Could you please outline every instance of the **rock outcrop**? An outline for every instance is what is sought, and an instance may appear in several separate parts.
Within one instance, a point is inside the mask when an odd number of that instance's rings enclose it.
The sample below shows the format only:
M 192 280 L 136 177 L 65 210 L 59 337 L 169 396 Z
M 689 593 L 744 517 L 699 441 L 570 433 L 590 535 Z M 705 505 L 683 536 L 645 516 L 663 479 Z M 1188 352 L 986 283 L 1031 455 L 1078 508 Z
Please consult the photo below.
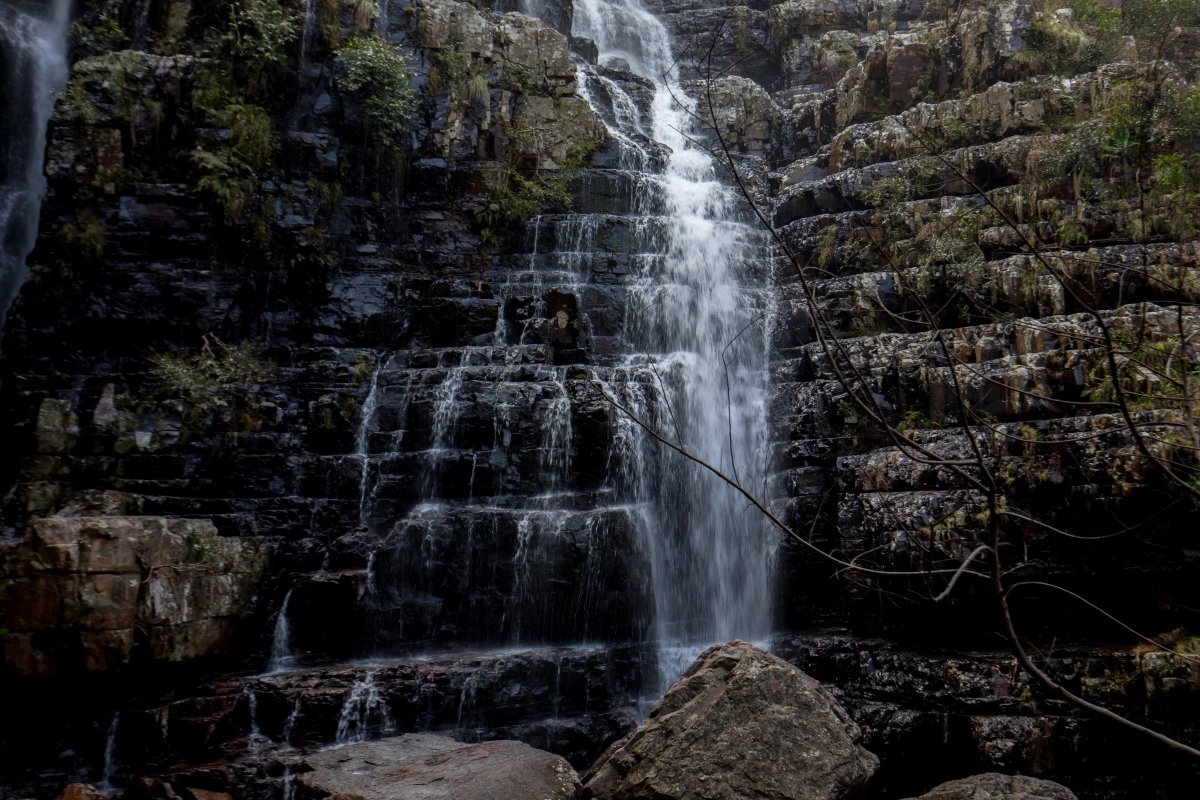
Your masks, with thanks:
M 810 798 L 814 800 L 849 800 L 863 796 L 879 759 L 860 746 L 861 730 L 820 684 L 788 663 L 748 643 L 736 640 L 709 648 L 675 682 L 639 727 L 609 748 L 585 775 L 580 797 L 601 800 L 632 800 L 645 797 L 678 798 Z
M 1002 775 L 997 773 L 988 773 L 941 784 L 919 798 L 910 798 L 910 800 L 1076 800 L 1076 795 L 1065 787 L 1051 781 L 1019 776 Z
M 401 798 L 408 800 L 548 800 L 573 797 L 579 782 L 574 769 L 561 757 L 537 750 L 522 742 L 502 740 L 467 745 L 443 735 L 407 735 L 324 750 L 307 757 L 298 768 L 312 770 L 298 776 L 298 795 L 309 800 L 350 797 L 374 800 Z
M 222 652 L 228 645 L 239 617 L 248 611 L 270 550 L 260 538 L 221 538 L 210 521 L 156 517 L 38 518 L 27 529 L 24 542 L 5 544 L 0 551 L 0 611 L 4 664 L 10 670 L 24 675 L 107 670 L 136 661 L 181 661 Z

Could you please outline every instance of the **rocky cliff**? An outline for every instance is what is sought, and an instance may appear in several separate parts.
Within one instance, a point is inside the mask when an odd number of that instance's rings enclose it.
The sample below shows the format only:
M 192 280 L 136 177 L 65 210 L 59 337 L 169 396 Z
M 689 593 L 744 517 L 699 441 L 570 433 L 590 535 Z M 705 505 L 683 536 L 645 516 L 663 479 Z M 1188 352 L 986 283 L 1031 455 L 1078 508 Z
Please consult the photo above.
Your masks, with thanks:
M 654 545 L 677 534 L 668 519 L 648 537 L 647 491 L 694 497 L 605 392 L 661 430 L 671 430 L 677 363 L 637 357 L 646 275 L 665 257 L 670 203 L 656 177 L 670 157 L 651 124 L 660 75 L 635 73 L 641 53 L 615 54 L 594 22 L 608 4 L 529 3 L 509 12 L 460 2 L 86 1 L 72 39 L 72 72 L 47 131 L 45 196 L 28 279 L 7 317 L 0 390 L 5 426 L 4 663 L 30 725 L 2 731 L 6 792 L 50 797 L 69 780 L 164 775 L 202 789 L 284 799 L 305 749 L 410 731 L 450 731 L 465 739 L 516 738 L 562 755 L 581 770 L 641 719 L 671 668 L 656 625 L 668 612 Z M 743 306 L 767 328 L 752 349 L 770 353 L 760 450 L 770 508 L 805 539 L 843 561 L 914 574 L 892 579 L 833 566 L 795 539 L 772 538 L 772 650 L 826 684 L 882 761 L 872 796 L 915 796 L 943 781 L 990 769 L 1051 777 L 1085 798 L 1186 797 L 1195 762 L 1078 710 L 1034 681 L 1007 650 L 988 587 L 968 579 L 939 603 L 927 571 L 956 565 L 988 536 L 989 496 L 956 469 L 984 442 L 1003 508 L 1030 521 L 1005 528 L 1003 547 L 1024 590 L 1012 595 L 1013 618 L 1046 670 L 1074 693 L 1198 745 L 1196 501 L 1163 469 L 1195 470 L 1187 439 L 1197 370 L 1197 27 L 1195 4 L 796 0 L 734 4 L 654 1 L 644 7 L 665 25 L 681 89 L 707 123 L 695 133 L 747 187 L 729 211 Z M 1106 331 L 1137 368 L 1107 373 Z M 100 567 L 84 556 L 101 540 L 121 553 Z M 1136 399 L 1116 408 L 1114 385 Z

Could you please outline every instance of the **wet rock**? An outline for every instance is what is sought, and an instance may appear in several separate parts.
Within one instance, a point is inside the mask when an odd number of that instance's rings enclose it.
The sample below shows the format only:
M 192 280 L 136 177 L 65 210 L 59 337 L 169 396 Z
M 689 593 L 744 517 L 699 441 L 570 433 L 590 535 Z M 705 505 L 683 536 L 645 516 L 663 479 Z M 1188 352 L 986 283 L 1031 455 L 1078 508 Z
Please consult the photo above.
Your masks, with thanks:
M 651 796 L 667 798 L 769 798 L 802 797 L 814 800 L 861 798 L 878 764 L 878 758 L 860 746 L 861 730 L 819 683 L 788 663 L 748 643 L 736 640 L 707 649 L 670 688 L 642 725 L 610 747 L 585 776 L 580 798 L 621 800 Z
M 2 595 L 3 655 L 6 668 L 24 675 L 80 670 L 101 671 L 139 659 L 181 661 L 220 652 L 228 645 L 236 619 L 248 609 L 269 552 L 261 539 L 219 537 L 211 521 L 146 517 L 43 518 L 30 524 L 25 540 L 0 551 L 0 591 Z
M 700 95 L 701 112 L 709 122 L 714 121 L 731 152 L 765 155 L 770 153 L 781 122 L 779 108 L 763 88 L 748 78 L 729 76 L 714 80 L 706 89 L 703 83 L 690 84 L 685 88 Z
M 298 778 L 301 796 L 310 800 L 350 796 L 367 800 L 385 800 L 396 797 L 416 800 L 541 800 L 572 797 L 579 782 L 574 770 L 564 759 L 515 741 L 502 740 L 467 745 L 443 735 L 408 735 L 321 751 L 306 758 L 302 765 L 312 770 Z
M 586 101 L 578 97 L 553 98 L 549 97 L 531 96 L 526 98 L 524 107 L 517 118 L 517 125 L 527 130 L 540 131 L 552 131 L 552 135 L 541 137 L 531 137 L 520 151 L 530 164 L 540 169 L 558 169 L 582 148 L 587 152 L 600 146 L 609 139 L 605 128 Z
M 1061 784 L 1035 778 L 988 773 L 941 784 L 919 798 L 910 798 L 910 800 L 1075 800 L 1075 794 Z
M 107 796 L 95 787 L 89 784 L 76 783 L 66 786 L 60 795 L 58 795 L 57 800 L 102 800 Z

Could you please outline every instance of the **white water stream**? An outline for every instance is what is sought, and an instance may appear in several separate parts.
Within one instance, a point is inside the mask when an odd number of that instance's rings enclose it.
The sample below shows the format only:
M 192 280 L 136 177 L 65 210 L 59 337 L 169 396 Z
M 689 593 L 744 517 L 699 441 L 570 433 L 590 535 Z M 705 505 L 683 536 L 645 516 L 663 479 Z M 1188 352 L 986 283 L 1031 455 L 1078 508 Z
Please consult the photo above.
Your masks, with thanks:
M 68 75 L 66 31 L 70 23 L 72 0 L 31 0 L 12 4 L 0 1 L 0 144 L 0 253 L 0 338 L 7 313 L 28 273 L 26 258 L 36 240 L 39 207 L 45 190 L 43 167 L 46 127 L 53 110 L 56 95 L 66 83 Z
M 688 138 L 699 131 L 694 105 L 680 87 L 669 35 L 662 23 L 634 0 L 576 0 L 573 32 L 597 42 L 601 64 L 625 62 L 637 73 L 656 83 L 650 126 L 640 119 L 628 98 L 614 95 L 614 108 L 625 148 L 636 132 L 652 130 L 652 138 L 672 150 L 664 173 L 647 177 L 657 184 L 663 219 L 653 235 L 660 258 L 647 258 L 629 288 L 625 320 L 631 354 L 607 386 L 622 403 L 698 456 L 737 477 L 751 490 L 761 490 L 767 455 L 765 404 L 767 367 L 766 308 L 754 272 L 747 266 L 756 253 L 753 230 L 738 220 L 736 197 L 718 178 L 713 158 Z M 756 512 L 714 476 L 647 440 L 640 427 L 623 422 L 624 472 L 636 496 L 653 509 L 652 530 L 648 531 L 654 576 L 661 679 L 670 682 L 706 644 L 733 638 L 760 639 L 770 632 L 770 579 L 773 538 Z
M 626 561 L 630 615 L 653 614 L 612 629 L 652 639 L 658 653 L 658 675 L 647 688 L 660 692 L 709 644 L 737 637 L 759 642 L 771 632 L 771 577 L 774 538 L 759 515 L 719 479 L 656 442 L 628 417 L 612 410 L 613 440 L 603 488 L 578 493 L 573 469 L 589 445 L 579 406 L 592 402 L 580 380 L 583 365 L 550 366 L 540 320 L 579 321 L 579 348 L 592 346 L 588 299 L 602 283 L 619 286 L 610 296 L 625 315 L 602 349 L 594 348 L 585 374 L 643 420 L 759 493 L 766 473 L 767 293 L 756 264 L 766 256 L 761 233 L 748 224 L 743 201 L 721 179 L 713 157 L 690 140 L 705 133 L 679 81 L 668 30 L 636 0 L 576 0 L 573 33 L 596 41 L 602 65 L 626 67 L 653 83 L 652 91 L 620 72 L 580 64 L 577 93 L 592 104 L 618 144 L 615 165 L 583 172 L 583 208 L 574 213 L 537 215 L 529 220 L 524 241 L 533 248 L 514 258 L 498 285 L 501 303 L 492 344 L 447 348 L 413 375 L 413 391 L 428 422 L 428 441 L 414 454 L 421 466 L 416 482 L 399 490 L 414 493 L 416 504 L 399 523 L 375 495 L 397 489 L 384 472 L 404 455 L 399 446 L 370 456 L 367 441 L 381 426 L 382 385 L 371 379 L 359 432 L 361 524 L 393 532 L 385 558 L 370 560 L 367 597 L 377 613 L 369 653 L 433 634 L 439 624 L 449 637 L 494 636 L 487 644 L 539 644 L 565 635 L 591 635 L 608 621 L 592 618 L 590 603 L 604 599 L 607 561 Z M 472 592 L 498 586 L 502 595 L 446 621 L 437 615 L 447 592 L 443 575 L 454 571 L 469 604 Z M 572 601 L 549 603 L 574 544 L 577 535 L 588 559 Z M 491 629 L 464 633 L 475 615 L 503 605 Z M 481 441 L 480 403 L 491 403 L 491 450 Z M 623 520 L 636 539 L 608 539 L 608 520 Z M 649 578 L 654 608 L 633 603 Z M 521 0 L 521 10 L 538 15 L 537 0 Z M 520 461 L 532 440 L 539 451 L 534 460 Z M 347 709 L 362 705 L 366 685 Z M 455 481 L 470 481 L 464 497 Z

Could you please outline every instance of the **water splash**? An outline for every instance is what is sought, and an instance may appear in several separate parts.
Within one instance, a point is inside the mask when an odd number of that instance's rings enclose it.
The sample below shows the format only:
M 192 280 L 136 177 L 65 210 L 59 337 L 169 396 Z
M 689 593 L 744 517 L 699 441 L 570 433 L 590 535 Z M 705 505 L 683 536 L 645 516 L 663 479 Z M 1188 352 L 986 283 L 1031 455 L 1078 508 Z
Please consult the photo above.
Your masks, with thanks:
M 396 727 L 387 704 L 375 683 L 375 674 L 369 671 L 353 683 L 340 712 L 334 744 L 339 745 L 365 741 L 376 732 L 384 735 L 395 732 Z

